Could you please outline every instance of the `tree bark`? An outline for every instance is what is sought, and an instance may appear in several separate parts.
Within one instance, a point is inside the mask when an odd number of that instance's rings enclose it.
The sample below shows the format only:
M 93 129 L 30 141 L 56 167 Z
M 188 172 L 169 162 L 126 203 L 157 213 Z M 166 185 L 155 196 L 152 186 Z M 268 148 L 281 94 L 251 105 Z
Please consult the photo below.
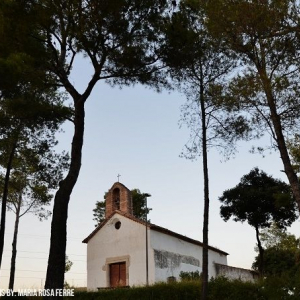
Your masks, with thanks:
M 6 209 L 8 193 L 8 188 L 13 159 L 14 157 L 17 145 L 17 138 L 16 138 L 13 143 L 9 157 L 7 165 L 5 178 L 3 191 L 1 212 L 0 237 L 0 267 L 1 269 L 2 260 L 4 245 L 5 228 L 6 218 Z
M 16 261 L 17 249 L 17 242 L 19 223 L 20 217 L 20 213 L 22 198 L 22 191 L 19 196 L 19 197 L 16 210 L 16 215 L 14 228 L 14 232 L 12 246 L 11 268 L 10 273 L 9 286 L 8 288 L 12 290 L 13 290 L 14 286 L 15 272 Z
M 208 296 L 208 235 L 209 213 L 209 184 L 208 169 L 207 146 L 207 137 L 206 118 L 205 103 L 203 87 L 201 87 L 200 94 L 201 119 L 202 127 L 202 147 L 203 165 L 204 187 L 204 203 L 203 226 L 203 245 L 202 268 L 202 284 L 201 299 L 206 300 Z
M 276 141 L 278 148 L 284 167 L 284 171 L 287 176 L 292 189 L 292 191 L 297 203 L 300 212 L 300 187 L 298 179 L 296 174 L 294 171 L 288 152 L 283 132 L 280 116 L 278 115 L 275 100 L 273 94 L 270 80 L 267 75 L 265 68 L 257 66 L 264 89 L 270 111 L 271 119 L 276 137 Z
M 257 246 L 258 244 L 259 254 L 259 264 L 258 269 L 260 270 L 258 270 L 261 277 L 263 276 L 264 268 L 264 250 L 261 243 L 259 236 L 259 230 L 257 226 L 255 228 L 256 232 Z
M 67 227 L 68 207 L 70 196 L 78 178 L 81 165 L 84 130 L 84 101 L 81 99 L 75 103 L 75 112 L 74 125 L 75 129 L 72 142 L 71 151 L 71 160 L 68 174 L 64 180 L 60 182 L 60 186 L 55 196 L 51 228 L 50 250 L 49 254 L 47 272 L 45 285 L 45 289 L 50 289 L 54 290 L 63 288 L 64 284 L 65 264 L 65 257 L 67 233 Z M 57 296 L 44 297 L 47 299 L 55 299 L 60 298 Z

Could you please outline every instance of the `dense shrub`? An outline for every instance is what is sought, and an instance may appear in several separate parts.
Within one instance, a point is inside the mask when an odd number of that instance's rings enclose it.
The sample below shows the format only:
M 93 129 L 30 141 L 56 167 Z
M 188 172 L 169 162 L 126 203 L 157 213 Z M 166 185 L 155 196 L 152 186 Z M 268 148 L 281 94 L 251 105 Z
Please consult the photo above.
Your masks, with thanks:
M 209 283 L 209 300 L 300 300 L 300 279 L 299 274 L 295 274 L 295 280 L 292 282 L 286 278 L 282 277 L 267 278 L 256 283 L 246 282 L 242 282 L 238 280 L 230 281 L 223 277 L 212 279 Z M 65 297 L 65 299 L 72 300 L 76 299 L 83 300 L 89 299 L 94 300 L 109 300 L 113 299 L 120 300 L 201 300 L 201 284 L 198 279 L 197 281 L 187 281 L 176 283 L 162 283 L 147 287 L 134 287 L 126 289 L 122 288 L 109 290 L 102 290 L 98 292 L 77 292 L 74 297 Z
M 234 300 L 240 299 L 244 300 L 265 299 L 263 291 L 260 286 L 256 283 L 247 282 L 243 282 L 239 280 L 230 281 L 224 277 L 220 277 L 213 279 L 209 282 L 209 291 L 208 289 L 209 300 L 229 300 L 236 299 Z
M 166 300 L 170 299 L 175 300 L 200 300 L 201 286 L 199 282 L 187 282 L 183 283 L 172 283 L 168 284 L 162 283 L 147 287 L 138 287 L 126 289 L 102 290 L 98 292 L 88 293 L 83 292 L 81 293 L 76 293 L 75 298 L 81 300 L 89 299 L 94 300 L 112 300 L 110 299 L 127 300 Z M 74 297 L 64 297 L 70 300 L 74 300 Z
M 247 282 L 242 282 L 237 280 L 231 281 L 223 277 L 212 279 L 209 283 L 209 300 L 300 300 L 300 274 L 296 273 L 294 281 L 290 278 L 280 277 L 269 277 L 260 281 L 255 283 Z M 201 284 L 198 279 L 197 281 L 187 281 L 176 283 L 162 283 L 147 287 L 137 287 L 101 290 L 98 292 L 75 292 L 75 297 L 64 297 L 64 299 L 72 300 L 76 299 L 81 300 L 201 300 Z M 42 299 L 42 297 L 1 297 L 4 299 L 24 299 L 31 300 Z
M 199 274 L 201 273 L 197 270 L 198 271 L 191 272 L 187 272 L 181 271 L 179 275 L 179 276 L 182 282 L 183 281 L 194 281 L 198 280 L 200 281 L 202 274 L 203 273 Z
M 300 269 L 300 264 L 298 256 L 298 250 L 292 249 L 284 249 L 273 246 L 275 247 L 270 247 L 264 250 L 264 257 L 263 264 L 264 276 L 273 276 L 280 277 L 285 274 L 292 274 L 292 275 Z M 259 254 L 255 259 L 255 260 L 252 266 L 253 270 L 258 270 L 258 266 L 260 265 L 261 261 Z
M 274 277 L 269 276 L 261 282 L 259 283 L 264 291 L 265 295 L 269 298 L 266 299 L 275 300 L 286 300 L 284 299 L 293 300 L 299 300 L 300 298 L 300 272 L 297 273 L 293 275 L 295 276 L 286 275 Z

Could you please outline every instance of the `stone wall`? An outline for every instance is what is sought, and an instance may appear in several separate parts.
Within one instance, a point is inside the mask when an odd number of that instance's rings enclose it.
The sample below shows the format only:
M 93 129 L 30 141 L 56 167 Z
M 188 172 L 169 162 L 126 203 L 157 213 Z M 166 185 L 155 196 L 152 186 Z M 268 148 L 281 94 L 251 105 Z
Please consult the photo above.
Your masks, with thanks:
M 217 276 L 223 276 L 231 280 L 238 279 L 238 280 L 247 281 L 252 281 L 250 282 L 256 281 L 254 280 L 258 278 L 258 273 L 252 270 L 235 267 L 230 266 L 221 264 L 215 263 L 216 273 Z

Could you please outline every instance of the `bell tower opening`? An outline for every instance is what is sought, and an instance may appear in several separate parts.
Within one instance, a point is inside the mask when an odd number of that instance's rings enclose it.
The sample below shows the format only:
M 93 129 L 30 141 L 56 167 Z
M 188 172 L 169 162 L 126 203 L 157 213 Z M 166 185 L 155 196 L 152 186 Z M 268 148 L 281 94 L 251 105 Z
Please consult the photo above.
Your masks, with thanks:
M 133 214 L 132 211 L 132 198 L 131 191 L 125 186 L 121 183 L 119 182 L 115 182 L 111 188 L 107 193 L 105 197 L 105 218 L 108 218 L 115 210 L 120 211 L 124 213 Z
M 113 202 L 114 210 L 120 210 L 120 190 L 119 188 L 115 188 L 113 191 Z

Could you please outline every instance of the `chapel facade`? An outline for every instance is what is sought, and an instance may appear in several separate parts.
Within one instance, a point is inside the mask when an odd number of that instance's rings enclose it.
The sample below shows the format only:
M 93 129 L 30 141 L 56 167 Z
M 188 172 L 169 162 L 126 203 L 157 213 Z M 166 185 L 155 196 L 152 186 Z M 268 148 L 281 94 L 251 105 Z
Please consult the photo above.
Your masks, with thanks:
M 202 256 L 203 244 L 199 241 L 195 240 L 154 224 L 133 217 L 132 198 L 130 190 L 120 182 L 116 182 L 106 194 L 106 217 L 88 237 L 82 241 L 87 244 L 87 289 L 91 291 L 103 288 L 110 288 L 122 286 L 138 286 L 160 282 L 166 282 L 171 279 L 180 280 L 180 271 L 189 272 L 202 271 Z M 208 265 L 209 277 L 216 277 L 222 271 L 224 276 L 224 270 L 229 270 L 227 264 L 227 253 L 217 248 L 209 246 L 209 260 Z M 245 275 L 239 272 L 238 268 L 230 268 L 233 278 L 240 278 Z M 252 280 L 252 275 L 244 272 L 248 280 Z

